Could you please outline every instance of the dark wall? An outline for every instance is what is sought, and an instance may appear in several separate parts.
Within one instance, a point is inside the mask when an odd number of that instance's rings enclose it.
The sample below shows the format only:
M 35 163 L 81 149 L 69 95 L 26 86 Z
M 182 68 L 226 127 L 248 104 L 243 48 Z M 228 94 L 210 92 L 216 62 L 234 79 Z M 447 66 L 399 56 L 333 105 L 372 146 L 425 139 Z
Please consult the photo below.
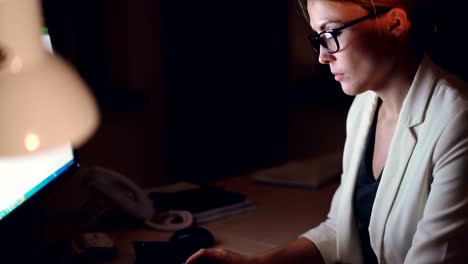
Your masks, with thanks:
M 43 0 L 45 18 L 55 51 L 72 63 L 97 97 L 101 112 L 101 124 L 93 138 L 78 150 L 83 167 L 98 165 L 111 168 L 127 175 L 141 185 L 156 185 L 166 182 L 165 162 L 163 97 L 161 47 L 161 25 L 159 1 L 95 0 L 71 0 L 66 2 L 59 0 Z
M 436 32 L 429 44 L 429 51 L 434 61 L 448 70 L 458 75 L 466 81 L 464 82 L 468 82 L 468 67 L 466 67 L 466 63 L 468 60 L 468 53 L 466 49 L 468 45 L 468 39 L 464 37 L 468 23 L 466 19 L 466 5 L 465 1 L 449 0 L 442 1 L 440 0 L 434 0 L 434 5 L 435 9 L 434 13 L 435 23 L 437 27 Z
M 107 14 L 106 10 L 107 6 L 105 1 L 94 1 L 90 0 L 76 1 L 43 0 L 45 24 L 48 26 L 53 46 L 55 52 L 65 57 L 76 67 L 83 78 L 93 89 L 92 90 L 97 93 L 105 87 L 107 54 L 106 53 L 106 26 Z
M 205 180 L 220 176 L 233 175 L 264 166 L 270 166 L 285 159 L 286 137 L 286 104 L 285 96 L 287 85 L 286 65 L 287 51 L 287 1 L 163 1 L 163 32 L 164 76 L 167 123 L 167 129 L 169 173 L 178 179 L 189 179 Z
M 254 169 L 279 163 L 286 159 L 286 111 L 288 36 L 288 10 L 286 1 L 236 1 L 232 2 L 206 1 L 109 1 L 76 0 L 70 1 L 44 0 L 46 20 L 56 51 L 72 62 L 98 98 L 103 117 L 102 125 L 94 138 L 81 149 L 82 157 L 87 164 L 98 163 L 129 174 L 138 174 L 142 183 L 154 184 L 159 181 L 150 178 L 184 179 L 198 181 L 244 173 Z

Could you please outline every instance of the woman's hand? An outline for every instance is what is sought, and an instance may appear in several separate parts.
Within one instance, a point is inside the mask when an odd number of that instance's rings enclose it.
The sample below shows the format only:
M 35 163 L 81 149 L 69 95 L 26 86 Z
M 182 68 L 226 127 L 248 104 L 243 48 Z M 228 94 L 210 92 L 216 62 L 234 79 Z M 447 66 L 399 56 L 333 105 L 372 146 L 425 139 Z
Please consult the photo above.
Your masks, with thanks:
M 223 249 L 201 249 L 190 257 L 184 264 L 254 264 L 255 262 L 252 257 L 243 256 L 239 254 Z
M 297 264 L 304 264 L 317 263 L 321 264 L 325 263 L 316 245 L 311 241 L 302 237 L 284 246 L 272 249 L 261 254 L 250 256 L 245 256 L 223 249 L 201 249 L 190 257 L 185 264 L 261 264 L 265 263 L 272 264 L 288 264 L 292 263 Z

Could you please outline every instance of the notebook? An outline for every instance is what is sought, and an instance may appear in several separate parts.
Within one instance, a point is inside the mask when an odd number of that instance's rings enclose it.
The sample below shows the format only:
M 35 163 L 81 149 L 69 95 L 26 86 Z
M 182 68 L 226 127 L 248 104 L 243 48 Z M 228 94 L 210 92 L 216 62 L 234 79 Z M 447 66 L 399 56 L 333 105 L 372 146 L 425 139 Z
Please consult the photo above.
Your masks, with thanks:
M 313 189 L 321 187 L 323 185 L 338 179 L 341 174 L 342 168 L 341 164 L 342 154 L 340 153 L 333 153 L 318 157 L 312 157 L 302 160 L 292 160 L 275 167 L 263 169 L 256 172 L 251 176 L 255 182 L 281 185 L 293 187 L 309 188 Z
M 152 191 L 147 195 L 152 199 L 157 210 L 161 211 L 170 210 L 187 210 L 191 212 L 194 218 L 195 223 L 200 224 L 212 221 L 221 218 L 241 213 L 255 208 L 255 204 L 242 194 L 226 190 L 220 187 L 205 185 L 200 186 L 192 185 L 192 187 L 180 190 L 175 189 L 174 187 L 172 191 Z M 181 182 L 179 185 L 183 185 Z

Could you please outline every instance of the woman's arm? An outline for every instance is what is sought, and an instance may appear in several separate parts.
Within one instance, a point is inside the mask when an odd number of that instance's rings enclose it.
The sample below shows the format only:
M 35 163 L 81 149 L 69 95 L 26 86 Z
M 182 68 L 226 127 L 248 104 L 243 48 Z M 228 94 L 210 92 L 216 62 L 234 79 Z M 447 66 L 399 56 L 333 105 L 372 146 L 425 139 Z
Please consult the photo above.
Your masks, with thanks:
M 202 264 L 206 263 L 221 264 L 292 264 L 290 263 L 299 264 L 309 264 L 314 263 L 322 264 L 324 262 L 318 249 L 312 241 L 302 237 L 290 243 L 283 247 L 273 249 L 261 254 L 254 256 L 244 256 L 222 249 L 202 249 L 196 253 L 187 260 L 186 264 Z
M 301 237 L 294 241 L 284 247 L 279 248 L 271 250 L 259 255 L 254 257 L 255 262 L 253 263 L 260 264 L 265 264 L 269 263 L 276 264 L 308 264 L 313 263 L 320 264 L 324 264 L 324 261 L 317 247 L 313 242 L 308 239 Z
M 430 192 L 425 206 L 423 218 L 418 223 L 416 232 L 413 238 L 412 245 L 405 259 L 405 263 L 466 263 L 468 256 L 466 248 L 468 244 L 468 109 L 458 114 L 446 128 L 439 141 L 433 155 L 434 157 L 433 179 Z
M 297 239 L 284 246 L 276 248 L 254 256 L 245 256 L 223 249 L 203 249 L 197 252 L 188 259 L 186 264 L 204 264 L 208 263 L 219 264 L 299 264 L 306 263 L 310 264 L 315 263 L 333 263 L 336 259 L 336 232 L 335 223 L 342 186 L 340 185 L 333 196 L 331 208 L 328 215 L 327 220 L 323 222 L 318 226 L 310 230 Z M 321 249 L 325 256 L 322 256 Z

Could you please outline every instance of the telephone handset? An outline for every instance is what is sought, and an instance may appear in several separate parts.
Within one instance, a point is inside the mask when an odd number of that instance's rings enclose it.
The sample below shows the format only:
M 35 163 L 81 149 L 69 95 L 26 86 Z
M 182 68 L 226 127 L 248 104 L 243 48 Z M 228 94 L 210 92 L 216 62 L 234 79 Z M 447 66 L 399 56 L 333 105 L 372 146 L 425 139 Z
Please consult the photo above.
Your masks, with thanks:
M 86 171 L 82 182 L 89 187 L 94 194 L 102 197 L 108 202 L 110 207 L 115 208 L 136 218 L 145 222 L 146 225 L 157 230 L 164 231 L 174 231 L 188 227 L 193 224 L 193 218 L 190 212 L 186 211 L 170 211 L 161 213 L 156 212 L 152 201 L 143 190 L 127 177 L 117 172 L 101 167 L 92 167 Z M 105 207 L 102 209 L 107 210 L 109 207 Z

